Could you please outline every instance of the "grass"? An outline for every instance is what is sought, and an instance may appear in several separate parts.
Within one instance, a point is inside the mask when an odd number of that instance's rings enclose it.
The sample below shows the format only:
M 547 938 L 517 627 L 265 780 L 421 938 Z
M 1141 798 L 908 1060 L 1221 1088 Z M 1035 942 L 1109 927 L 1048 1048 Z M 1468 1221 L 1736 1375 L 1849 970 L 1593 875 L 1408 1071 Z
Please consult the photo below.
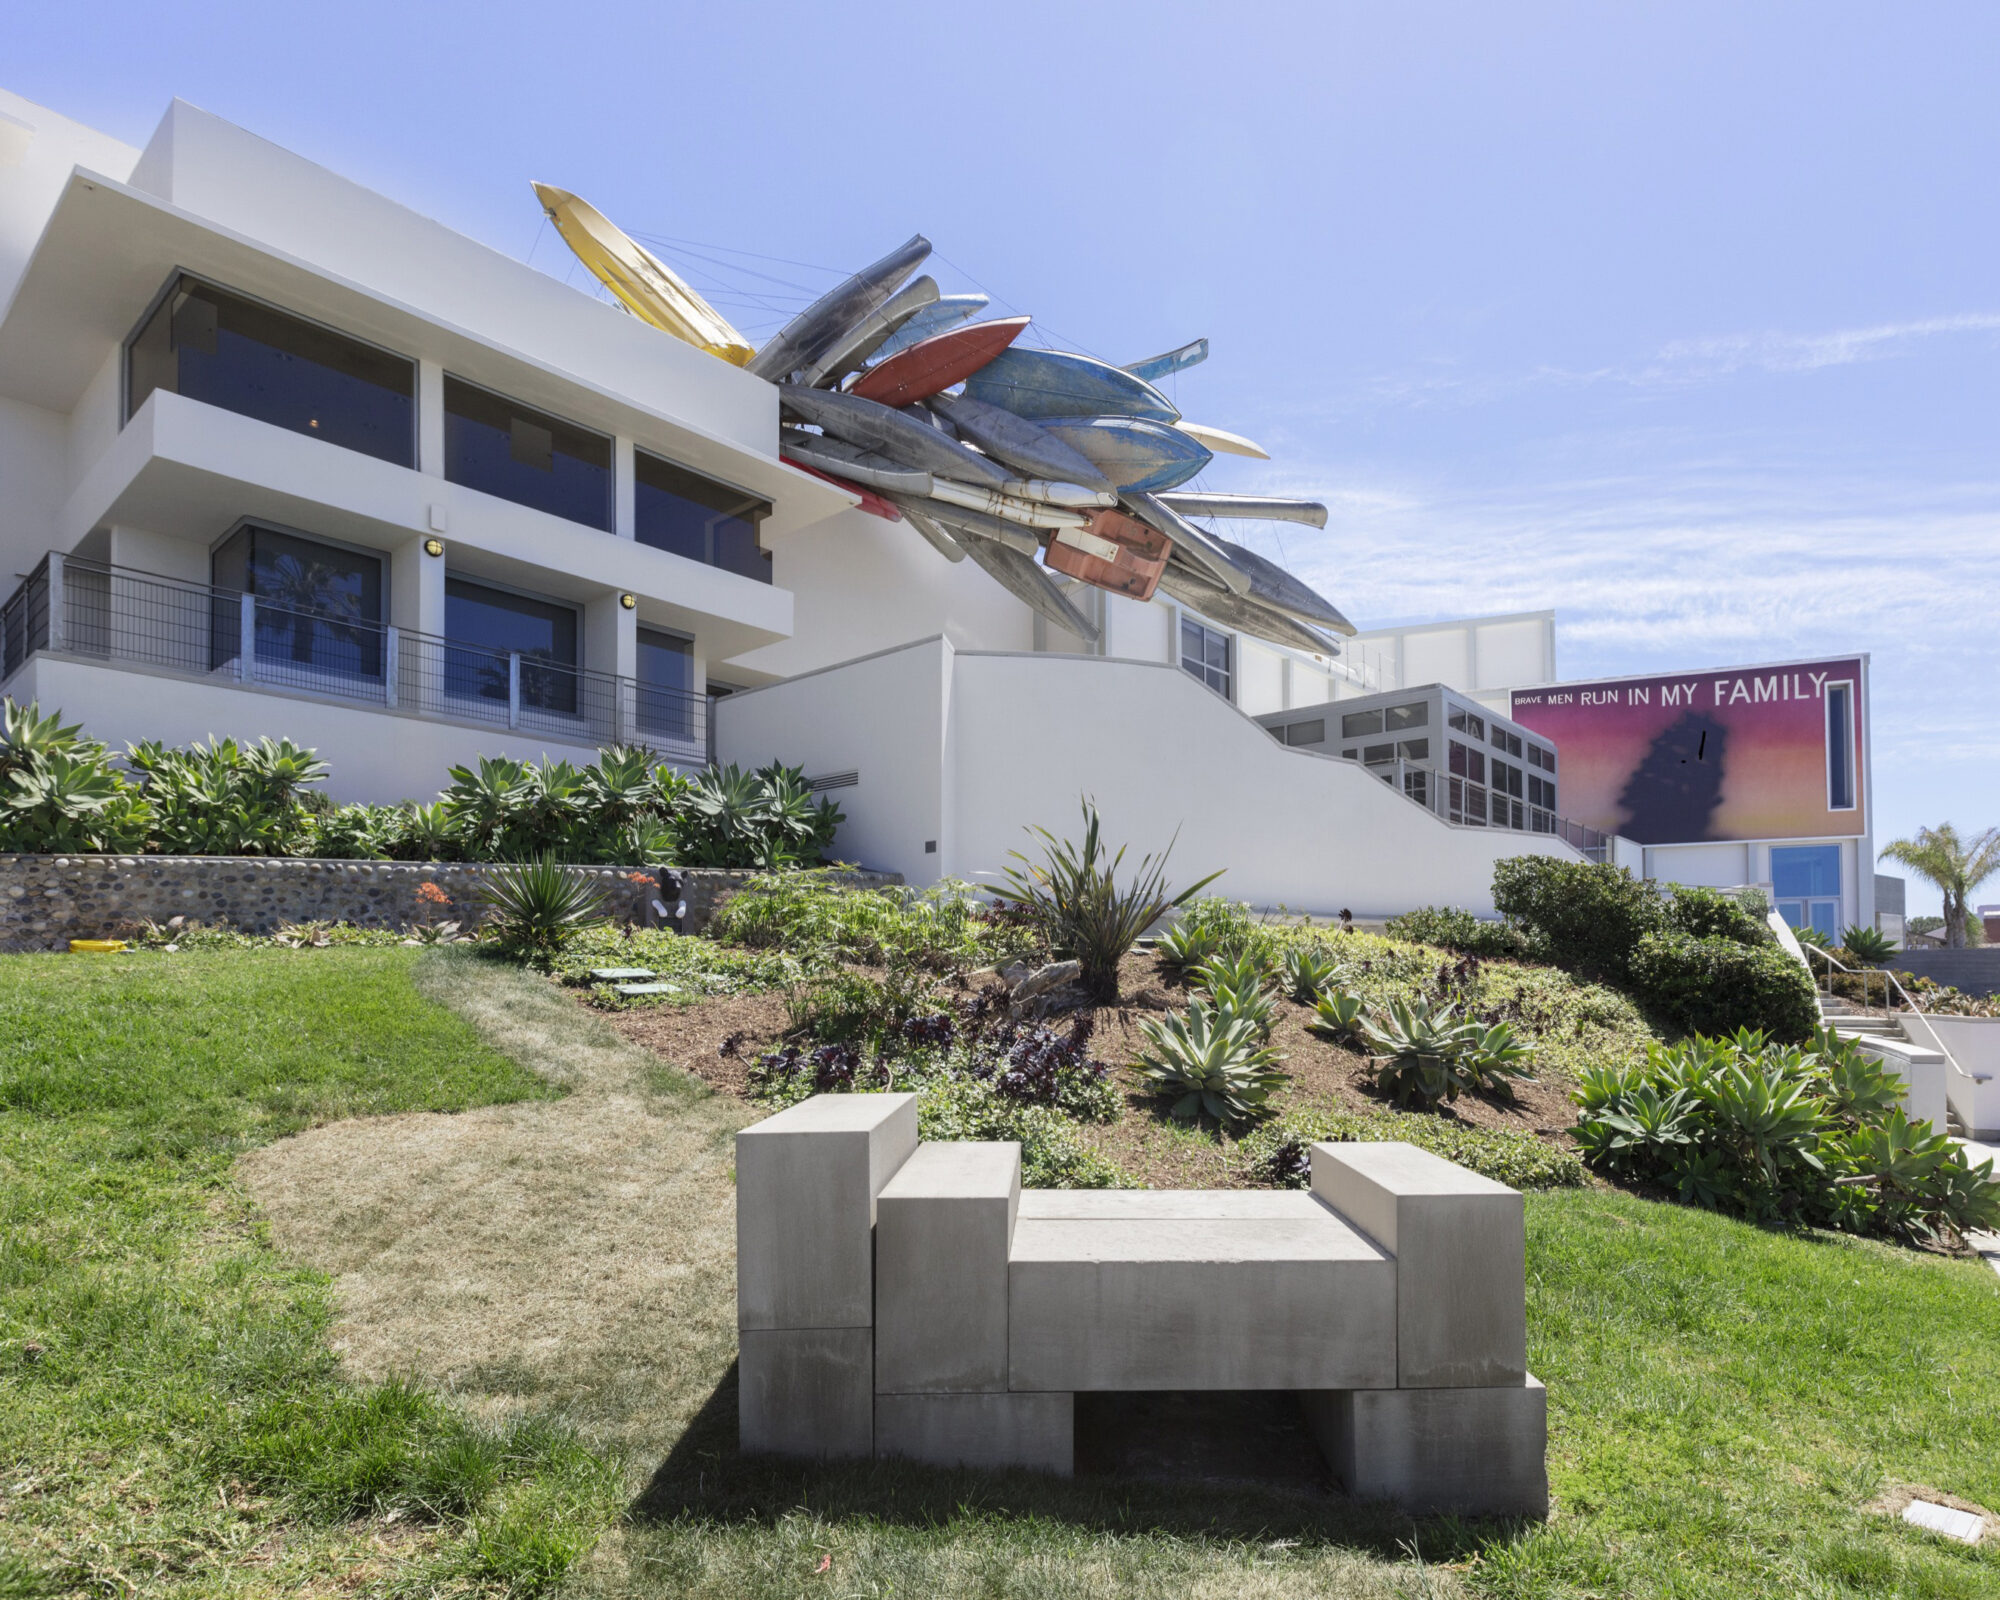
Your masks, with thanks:
M 549 1423 L 487 1427 L 427 1390 L 401 1385 L 353 1388 L 335 1377 L 327 1279 L 282 1260 L 230 1171 L 238 1154 L 325 1119 L 548 1098 L 550 1085 L 482 1042 L 470 1024 L 413 991 L 414 951 L 259 951 L 183 957 L 5 957 L 0 979 L 0 1279 L 0 1593 L 266 1592 L 361 1580 L 390 1565 L 446 1582 L 534 1589 L 587 1545 L 617 1501 L 617 1476 L 605 1457 Z

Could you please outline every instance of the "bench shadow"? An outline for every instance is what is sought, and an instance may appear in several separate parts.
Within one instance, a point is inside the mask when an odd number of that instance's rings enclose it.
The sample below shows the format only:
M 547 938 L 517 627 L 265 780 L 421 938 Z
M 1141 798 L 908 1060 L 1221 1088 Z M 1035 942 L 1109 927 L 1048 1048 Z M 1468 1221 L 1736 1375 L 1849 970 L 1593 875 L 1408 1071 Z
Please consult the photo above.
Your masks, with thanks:
M 948 1469 L 895 1461 L 816 1463 L 741 1455 L 737 1446 L 737 1369 L 734 1364 L 627 1510 L 627 1521 L 639 1527 L 687 1518 L 738 1525 L 770 1524 L 805 1506 L 825 1518 L 855 1517 L 930 1528 L 967 1515 L 1037 1518 L 1113 1535 L 1152 1532 L 1249 1542 L 1336 1546 L 1390 1559 L 1458 1560 L 1514 1539 L 1528 1524 L 1516 1519 L 1417 1518 L 1387 1505 L 1354 1501 L 1341 1492 L 1308 1433 L 1297 1398 L 1289 1394 L 1091 1394 L 1077 1397 L 1077 1474 L 1069 1480 L 1021 1470 Z

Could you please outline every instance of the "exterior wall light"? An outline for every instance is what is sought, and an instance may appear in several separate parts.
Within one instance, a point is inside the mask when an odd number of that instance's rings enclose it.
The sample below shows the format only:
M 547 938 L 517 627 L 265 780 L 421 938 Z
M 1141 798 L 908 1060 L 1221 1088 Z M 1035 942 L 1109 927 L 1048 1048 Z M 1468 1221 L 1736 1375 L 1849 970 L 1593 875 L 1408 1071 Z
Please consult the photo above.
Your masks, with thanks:
M 444 542 L 436 537 L 426 538 L 423 547 L 425 554 L 434 558 L 442 557 L 445 549 Z
M 622 608 L 629 611 L 636 609 L 636 596 L 630 592 L 621 592 L 619 602 Z

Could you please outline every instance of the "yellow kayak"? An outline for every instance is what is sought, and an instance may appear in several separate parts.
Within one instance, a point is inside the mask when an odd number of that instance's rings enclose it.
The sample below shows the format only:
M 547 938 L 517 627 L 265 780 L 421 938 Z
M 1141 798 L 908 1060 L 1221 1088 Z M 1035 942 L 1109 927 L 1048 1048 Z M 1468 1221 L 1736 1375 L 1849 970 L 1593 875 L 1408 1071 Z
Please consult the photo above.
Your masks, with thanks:
M 756 354 L 753 346 L 668 266 L 625 234 L 589 203 L 562 189 L 536 182 L 532 185 L 547 215 L 579 260 L 642 320 L 741 368 Z

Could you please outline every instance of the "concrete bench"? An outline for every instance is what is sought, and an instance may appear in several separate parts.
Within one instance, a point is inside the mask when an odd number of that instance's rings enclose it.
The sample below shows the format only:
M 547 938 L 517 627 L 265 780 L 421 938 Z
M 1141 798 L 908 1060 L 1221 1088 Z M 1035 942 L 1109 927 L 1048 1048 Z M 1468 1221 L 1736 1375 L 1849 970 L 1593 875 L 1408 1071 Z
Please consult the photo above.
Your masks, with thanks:
M 917 1142 L 913 1095 L 819 1095 L 738 1135 L 740 1438 L 744 1451 L 827 1458 L 900 1457 L 942 1465 L 1072 1470 L 1075 1394 L 1101 1391 L 1274 1389 L 1298 1392 L 1318 1443 L 1350 1493 L 1419 1510 L 1539 1515 L 1546 1511 L 1544 1390 L 1525 1370 L 1524 1222 L 1520 1194 L 1405 1144 L 1320 1144 L 1312 1149 L 1312 1192 L 1022 1191 L 1017 1144 Z

